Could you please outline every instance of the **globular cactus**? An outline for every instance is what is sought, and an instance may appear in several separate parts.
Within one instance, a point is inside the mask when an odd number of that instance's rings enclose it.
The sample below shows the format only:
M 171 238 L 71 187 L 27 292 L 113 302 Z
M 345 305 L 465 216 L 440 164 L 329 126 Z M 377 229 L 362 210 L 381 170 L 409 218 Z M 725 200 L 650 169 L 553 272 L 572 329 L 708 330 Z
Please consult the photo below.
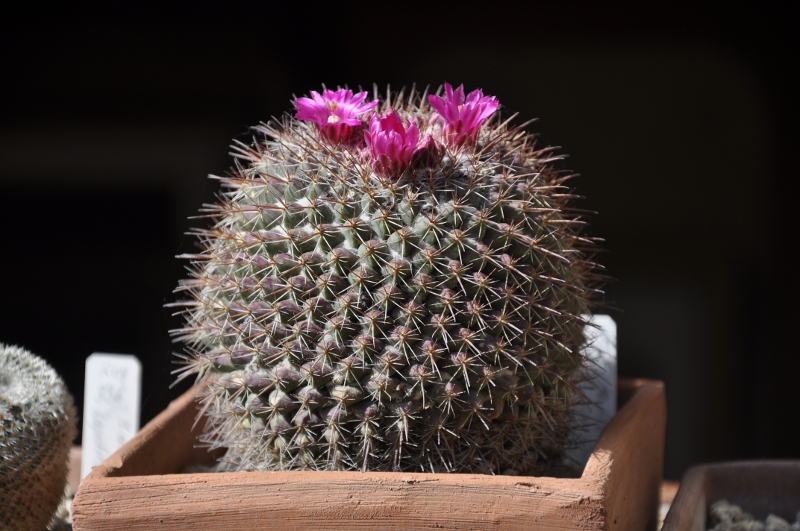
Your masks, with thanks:
M 203 251 L 190 255 L 192 276 L 178 287 L 191 298 L 174 304 L 185 306 L 186 326 L 172 333 L 187 346 L 180 378 L 195 374 L 209 382 L 202 399 L 207 425 L 203 441 L 213 448 L 228 447 L 222 469 L 264 470 L 293 469 L 417 471 L 534 474 L 559 468 L 571 420 L 570 408 L 583 363 L 584 321 L 600 282 L 593 240 L 583 235 L 580 213 L 569 206 L 574 196 L 565 183 L 572 175 L 554 166 L 560 158 L 547 148 L 537 149 L 533 137 L 498 117 L 496 98 L 445 85 L 445 95 L 388 94 L 383 102 L 365 102 L 367 94 L 341 89 L 294 100 L 296 115 L 256 127 L 253 145 L 235 144 L 236 170 L 222 179 L 219 202 L 203 210 L 214 226 L 196 231 Z
M 76 412 L 73 400 L 62 380 L 46 362 L 21 348 L 0 344 L 0 529 L 12 531 L 43 531 L 51 520 L 64 494 L 67 479 L 69 452 L 76 433 Z

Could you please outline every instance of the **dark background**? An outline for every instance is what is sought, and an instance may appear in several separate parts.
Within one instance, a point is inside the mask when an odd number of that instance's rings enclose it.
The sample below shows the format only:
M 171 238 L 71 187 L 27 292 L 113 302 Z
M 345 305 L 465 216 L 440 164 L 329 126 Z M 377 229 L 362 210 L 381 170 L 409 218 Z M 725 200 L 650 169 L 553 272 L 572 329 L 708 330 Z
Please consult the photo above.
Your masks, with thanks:
M 81 403 L 84 359 L 94 351 L 135 353 L 144 364 L 143 423 L 160 411 L 182 388 L 170 389 L 173 350 L 167 330 L 180 324 L 162 306 L 185 271 L 174 255 L 193 250 L 187 217 L 214 197 L 215 184 L 204 176 L 224 173 L 231 164 L 227 148 L 232 138 L 247 139 L 247 127 L 291 109 L 291 95 L 346 84 L 352 87 L 459 84 L 497 96 L 507 111 L 541 119 L 531 127 L 545 144 L 563 146 L 586 208 L 600 212 L 593 219 L 593 234 L 607 239 L 603 261 L 617 281 L 608 287 L 607 300 L 625 311 L 613 314 L 619 325 L 620 374 L 665 380 L 669 410 L 665 477 L 678 478 L 693 463 L 733 458 L 800 458 L 798 320 L 798 182 L 800 178 L 798 90 L 798 14 L 796 6 L 603 2 L 563 2 L 519 5 L 495 0 L 487 3 L 330 3 L 325 7 L 300 2 L 231 4 L 208 10 L 191 3 L 151 8 L 68 7 L 53 11 L 33 5 L 25 12 L 3 14 L 0 38 L 0 341 L 24 346 L 51 361 Z

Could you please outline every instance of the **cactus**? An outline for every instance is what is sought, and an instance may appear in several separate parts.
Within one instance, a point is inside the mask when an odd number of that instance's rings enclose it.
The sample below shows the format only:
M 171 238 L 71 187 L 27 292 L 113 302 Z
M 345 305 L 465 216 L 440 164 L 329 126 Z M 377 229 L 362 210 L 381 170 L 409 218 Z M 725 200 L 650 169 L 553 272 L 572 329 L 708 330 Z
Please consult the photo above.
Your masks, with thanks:
M 260 139 L 234 145 L 235 171 L 222 178 L 219 202 L 202 210 L 213 222 L 211 228 L 196 230 L 202 252 L 180 257 L 192 261 L 191 274 L 176 290 L 190 296 L 171 305 L 184 307 L 185 326 L 172 332 L 187 347 L 178 379 L 193 375 L 208 382 L 200 399 L 207 424 L 201 440 L 211 448 L 228 447 L 221 470 L 371 470 L 535 474 L 560 469 L 583 357 L 585 319 L 602 279 L 593 260 L 594 241 L 582 234 L 583 220 L 569 202 L 575 197 L 565 183 L 572 175 L 555 167 L 560 158 L 550 148 L 538 149 L 531 134 L 498 118 L 498 101 L 477 90 L 467 94 L 446 84 L 444 95 L 388 93 L 384 101 L 365 102 L 368 93 L 341 89 L 294 100 L 297 114 L 253 128 Z
M 62 380 L 46 362 L 21 348 L 0 344 L 0 530 L 42 531 L 51 520 L 64 494 L 67 479 L 69 451 L 76 434 L 76 412 L 73 400 Z

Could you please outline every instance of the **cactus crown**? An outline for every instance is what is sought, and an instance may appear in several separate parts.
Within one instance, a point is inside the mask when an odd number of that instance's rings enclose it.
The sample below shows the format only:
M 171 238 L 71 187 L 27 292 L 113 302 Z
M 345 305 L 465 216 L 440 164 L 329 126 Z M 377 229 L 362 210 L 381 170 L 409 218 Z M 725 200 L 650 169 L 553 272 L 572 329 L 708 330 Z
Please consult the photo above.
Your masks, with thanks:
M 76 413 L 72 398 L 62 380 L 46 362 L 21 348 L 0 344 L 0 529 L 43 530 L 53 515 L 64 493 L 67 478 L 69 449 L 76 435 Z
M 445 96 L 388 93 L 384 101 L 364 103 L 367 94 L 341 89 L 294 100 L 298 115 L 256 127 L 253 145 L 234 144 L 235 172 L 220 179 L 223 189 L 218 202 L 204 210 L 215 224 L 197 232 L 203 252 L 183 257 L 192 260 L 192 276 L 178 287 L 192 296 L 185 304 L 186 326 L 172 332 L 188 346 L 180 376 L 210 377 L 202 399 L 208 424 L 203 439 L 210 447 L 227 447 L 224 469 L 328 469 L 438 471 L 533 474 L 557 467 L 569 429 L 574 386 L 583 362 L 584 320 L 598 280 L 591 239 L 581 235 L 583 222 L 568 204 L 574 197 L 564 183 L 572 176 L 552 166 L 560 158 L 549 149 L 537 149 L 532 136 L 496 116 L 497 99 L 445 86 Z

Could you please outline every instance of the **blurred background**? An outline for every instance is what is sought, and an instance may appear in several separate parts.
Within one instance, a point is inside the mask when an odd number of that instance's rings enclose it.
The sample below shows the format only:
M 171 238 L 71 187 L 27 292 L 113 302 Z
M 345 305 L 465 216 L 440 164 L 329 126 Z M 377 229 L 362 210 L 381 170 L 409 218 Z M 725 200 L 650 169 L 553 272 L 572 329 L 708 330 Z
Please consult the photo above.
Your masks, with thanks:
M 227 148 L 233 138 L 248 140 L 248 127 L 289 110 L 292 97 L 326 86 L 438 87 L 444 80 L 499 97 L 505 113 L 540 119 L 528 129 L 541 134 L 540 145 L 562 145 L 585 208 L 593 210 L 592 234 L 607 239 L 602 260 L 616 281 L 607 287 L 606 301 L 622 311 L 612 313 L 619 326 L 620 375 L 662 379 L 666 384 L 669 410 L 665 478 L 677 479 L 691 464 L 722 459 L 800 457 L 800 359 L 797 336 L 800 262 L 794 250 L 798 239 L 799 122 L 797 69 L 800 64 L 797 3 L 732 6 L 712 3 L 553 2 L 545 3 L 409 2 L 386 4 L 351 1 L 318 6 L 293 1 L 201 9 L 196 3 L 164 4 L 150 9 L 71 5 L 49 12 L 33 5 L 0 21 L 0 301 L 0 342 L 22 345 L 49 360 L 64 377 L 78 402 L 82 403 L 84 358 L 96 351 L 136 354 L 144 365 L 142 423 L 148 421 L 186 386 L 169 390 L 174 350 L 166 330 L 181 324 L 163 307 L 185 271 L 176 254 L 192 251 L 194 242 L 183 233 L 202 222 L 188 220 L 217 190 L 207 174 L 223 175 L 232 164 Z

